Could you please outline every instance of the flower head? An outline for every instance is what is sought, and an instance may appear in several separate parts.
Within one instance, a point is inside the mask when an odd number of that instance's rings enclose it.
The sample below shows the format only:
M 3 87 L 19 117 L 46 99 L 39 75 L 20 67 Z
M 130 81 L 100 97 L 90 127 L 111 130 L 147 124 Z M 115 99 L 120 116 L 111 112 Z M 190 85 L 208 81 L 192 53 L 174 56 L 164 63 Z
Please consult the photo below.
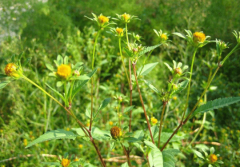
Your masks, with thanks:
M 59 66 L 57 70 L 57 75 L 62 78 L 67 79 L 71 74 L 71 67 L 68 65 L 63 64 Z
M 101 25 L 102 25 L 109 22 L 109 18 L 105 16 L 102 15 L 102 13 L 99 17 L 98 15 L 98 20 Z
M 110 131 L 111 133 L 112 138 L 117 139 L 121 137 L 122 136 L 122 132 L 120 128 L 116 126 L 115 126 L 113 127 L 112 127 Z
M 124 13 L 122 16 L 123 19 L 127 24 L 130 20 L 131 16 L 128 14 Z
M 173 100 L 177 100 L 177 96 L 173 96 Z
M 82 149 L 84 147 L 82 146 L 84 145 L 80 144 L 78 145 L 79 149 Z
M 159 121 L 154 117 L 152 117 L 151 120 L 152 124 L 154 125 Z
M 15 78 L 19 78 L 22 70 L 15 64 L 14 63 L 11 63 L 7 64 L 4 70 L 5 70 L 5 74 L 8 76 L 15 77 Z
M 109 125 L 112 126 L 113 124 L 113 122 L 111 121 L 109 121 Z
M 175 68 L 174 72 L 177 74 L 181 75 L 182 73 L 182 69 L 180 67 L 176 67 L 178 68 Z
M 26 145 L 27 147 L 28 143 L 27 139 L 24 139 L 23 141 L 25 147 Z
M 210 158 L 210 162 L 213 163 L 217 161 L 218 159 L 216 155 L 215 154 L 211 154 L 209 158 Z
M 160 36 L 161 40 L 166 41 L 168 38 L 166 34 L 163 34 Z
M 203 43 L 205 41 L 206 37 L 204 33 L 200 32 L 195 32 L 193 35 L 193 40 L 195 43 L 199 43 L 199 42 Z
M 116 28 L 116 33 L 117 31 L 118 36 L 123 36 L 123 29 L 121 28 Z
M 61 163 L 63 167 L 68 167 L 71 161 L 68 159 L 62 159 L 62 162 Z

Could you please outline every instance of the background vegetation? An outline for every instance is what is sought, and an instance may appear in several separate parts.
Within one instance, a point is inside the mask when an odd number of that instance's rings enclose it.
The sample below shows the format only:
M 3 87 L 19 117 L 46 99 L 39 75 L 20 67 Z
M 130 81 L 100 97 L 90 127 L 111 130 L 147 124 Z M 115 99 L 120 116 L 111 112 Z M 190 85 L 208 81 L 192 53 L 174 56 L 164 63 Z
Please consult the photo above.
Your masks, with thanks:
M 192 50 L 186 47 L 186 42 L 170 34 L 174 32 L 184 32 L 184 28 L 193 31 L 202 31 L 213 39 L 217 38 L 230 43 L 236 43 L 232 30 L 240 31 L 240 1 L 230 0 L 198 0 L 194 1 L 188 0 L 175 1 L 153 0 L 148 1 L 140 0 L 125 1 L 93 0 L 82 1 L 76 0 L 50 0 L 46 1 L 28 0 L 0 0 L 0 71 L 4 71 L 5 63 L 12 55 L 24 53 L 24 59 L 29 59 L 29 63 L 24 68 L 29 77 L 47 89 L 45 83 L 55 85 L 55 79 L 48 76 L 49 71 L 46 67 L 46 62 L 52 64 L 57 55 L 69 56 L 71 62 L 84 62 L 85 74 L 91 71 L 90 59 L 93 46 L 93 39 L 96 32 L 96 25 L 83 16 L 91 16 L 92 12 L 114 17 L 118 14 L 128 13 L 142 19 L 133 21 L 129 25 L 129 30 L 143 37 L 143 44 L 148 46 L 155 45 L 158 40 L 152 29 L 161 29 L 169 34 L 172 42 L 167 46 L 160 47 L 154 51 L 148 63 L 158 60 L 159 64 L 148 76 L 158 89 L 166 88 L 169 72 L 162 62 L 167 62 L 171 64 L 172 60 L 182 61 L 184 65 L 191 60 Z M 0 91 L 0 166 L 41 166 L 41 161 L 54 161 L 55 158 L 39 156 L 43 154 L 62 155 L 67 152 L 97 165 L 91 158 L 96 156 L 91 146 L 80 140 L 70 141 L 66 140 L 62 141 L 46 142 L 30 148 L 25 149 L 26 144 L 46 131 L 59 128 L 66 130 L 77 126 L 58 106 L 34 87 L 22 81 L 16 81 Z M 213 145 L 226 167 L 236 167 L 240 165 L 240 120 L 239 103 L 207 114 L 207 119 L 203 130 L 196 141 L 209 143 L 214 142 L 220 143 L 220 146 Z M 97 73 L 99 79 L 96 85 L 98 91 L 95 95 L 98 100 L 96 106 L 100 104 L 103 99 L 124 92 L 124 86 L 127 82 L 122 83 L 122 73 L 116 39 L 112 34 L 105 32 L 101 38 L 97 50 L 97 64 L 100 68 Z M 208 101 L 221 97 L 240 96 L 240 90 L 239 86 L 240 80 L 240 60 L 239 51 L 226 62 L 213 84 L 217 89 L 208 93 Z M 215 51 L 215 44 L 211 44 L 197 53 L 197 60 L 193 77 L 193 90 L 189 101 L 196 101 L 198 93 L 203 90 L 202 85 L 207 78 L 209 70 L 206 62 L 210 61 Z M 82 121 L 88 124 L 88 119 L 85 114 L 86 108 L 90 108 L 90 90 L 87 86 L 78 96 L 74 103 L 76 114 Z M 175 128 L 177 123 L 173 116 L 180 114 L 183 97 L 180 96 L 170 102 L 176 107 L 168 108 L 168 116 L 165 127 L 169 131 Z M 99 119 L 99 128 L 110 129 L 109 122 L 117 122 L 114 101 L 107 111 L 103 110 Z M 156 97 L 144 87 L 144 100 L 152 114 L 159 120 L 159 105 Z M 184 153 L 178 156 L 177 166 L 198 166 L 196 156 L 181 148 Z M 202 117 L 195 117 L 183 130 L 184 134 L 191 136 L 191 132 L 198 127 Z M 134 127 L 146 127 L 142 124 L 143 114 L 135 109 L 134 114 Z M 173 147 L 178 148 L 187 141 L 183 140 L 172 143 Z M 140 106 L 136 90 L 133 95 L 133 103 Z M 123 154 L 116 148 L 114 154 Z M 12 157 L 18 157 L 8 161 L 1 161 Z M 26 158 L 19 155 L 33 155 Z M 105 144 L 102 149 L 110 149 Z M 117 163 L 111 163 L 112 166 L 118 166 Z M 141 156 L 136 149 L 135 154 Z M 110 153 L 104 157 L 110 157 Z M 230 49 L 235 45 L 230 45 Z

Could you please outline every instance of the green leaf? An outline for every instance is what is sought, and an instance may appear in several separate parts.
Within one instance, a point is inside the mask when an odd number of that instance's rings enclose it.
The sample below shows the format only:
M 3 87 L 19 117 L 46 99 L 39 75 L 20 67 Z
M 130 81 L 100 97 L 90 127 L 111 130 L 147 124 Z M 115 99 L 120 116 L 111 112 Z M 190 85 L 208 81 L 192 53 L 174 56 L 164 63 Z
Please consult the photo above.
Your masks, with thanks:
M 54 70 L 53 66 L 52 65 L 47 63 L 46 66 L 49 70 L 53 72 Z
M 169 63 L 164 63 L 171 72 L 173 72 L 173 69 L 167 64 Z
M 11 82 L 12 81 L 4 81 L 0 83 L 0 89 L 3 89 L 7 84 Z
M 186 36 L 180 33 L 177 32 L 173 33 L 173 34 L 185 39 L 186 39 Z
M 63 63 L 63 59 L 61 55 L 58 55 L 57 58 L 57 62 L 58 66 L 62 65 Z
M 145 140 L 144 142 L 150 149 L 151 147 L 151 150 L 148 156 L 149 156 L 149 162 L 151 167 L 163 167 L 163 158 L 162 153 L 152 142 L 148 141 Z
M 154 91 L 155 93 L 160 94 L 160 90 L 159 92 L 156 87 L 155 87 L 150 83 L 146 80 L 143 81 L 148 85 L 148 87 Z
M 127 107 L 124 109 L 124 113 L 131 111 L 135 106 L 134 105 L 132 106 Z
M 108 98 L 104 99 L 104 100 L 101 104 L 98 110 L 98 111 L 103 109 L 104 108 L 110 103 L 111 99 L 112 98 Z
M 72 99 L 76 94 L 76 93 L 80 91 L 81 87 L 86 84 L 89 80 L 89 79 L 87 80 L 75 82 L 77 83 L 75 84 L 72 92 Z M 99 68 L 96 67 L 92 72 L 87 75 L 89 78 L 91 78 L 97 70 Z
M 99 108 L 96 113 L 94 117 L 94 118 L 98 115 L 99 111 L 106 107 L 110 102 L 111 100 L 111 98 L 108 98 L 104 99 L 104 100 L 99 107 Z
M 197 110 L 195 110 L 194 115 L 200 113 L 204 113 L 211 110 L 220 108 L 226 106 L 236 103 L 240 101 L 240 97 L 230 97 L 226 98 L 218 99 L 211 101 L 210 101 L 205 104 L 204 104 L 197 108 Z
M 182 82 L 178 84 L 178 89 L 176 91 L 175 90 L 173 94 L 178 93 L 185 89 L 187 86 L 189 81 L 187 80 L 186 80 L 182 81 Z
M 122 167 L 129 167 L 127 162 L 125 162 L 125 163 L 120 166 Z
M 57 130 L 49 131 L 42 135 L 41 136 L 30 143 L 28 144 L 30 145 L 26 146 L 26 148 L 30 147 L 38 143 L 39 143 L 50 140 L 57 139 L 71 139 L 76 140 L 74 139 L 78 136 L 73 133 L 74 132 L 63 130 L 64 129 L 59 129 Z
M 204 157 L 201 152 L 198 151 L 193 149 L 194 150 L 192 150 L 195 155 L 196 155 L 200 158 L 204 159 Z
M 176 161 L 174 157 L 174 155 L 178 154 L 179 152 L 180 154 L 180 151 L 176 149 L 169 149 L 165 150 L 162 152 L 163 156 L 163 166 L 166 167 L 175 167 L 175 163 Z
M 77 135 L 81 136 L 85 136 L 85 134 L 81 128 L 72 128 L 70 129 L 74 131 L 78 134 Z
M 143 75 L 143 76 L 147 74 L 151 71 L 152 71 L 154 67 L 159 63 L 158 62 L 152 63 L 147 64 L 142 67 L 141 66 L 137 72 L 137 76 Z
M 63 62 L 65 63 L 63 64 L 68 64 L 68 56 L 65 56 Z
M 144 134 L 143 130 L 138 130 L 134 132 L 134 137 L 140 140 L 142 140 L 144 138 Z
M 56 90 L 46 83 L 45 84 L 53 91 L 64 101 L 65 101 L 65 100 L 62 94 Z
M 106 141 L 111 139 L 110 131 L 108 131 L 102 130 L 96 127 L 92 127 L 92 137 L 97 140 L 102 141 Z
M 90 120 L 91 116 L 91 110 L 87 109 L 86 110 L 85 114 Z
M 159 45 L 155 45 L 153 46 L 147 47 L 141 51 L 139 52 L 139 56 L 143 55 L 144 54 L 153 50 L 163 44 L 157 44 Z
M 127 54 L 126 55 L 125 53 L 126 57 L 130 57 L 128 58 L 133 57 L 133 53 L 129 50 L 127 49 L 129 48 L 124 48 L 124 50 Z
M 130 143 L 140 142 L 141 140 L 137 138 L 131 137 L 128 137 L 124 138 L 124 140 Z

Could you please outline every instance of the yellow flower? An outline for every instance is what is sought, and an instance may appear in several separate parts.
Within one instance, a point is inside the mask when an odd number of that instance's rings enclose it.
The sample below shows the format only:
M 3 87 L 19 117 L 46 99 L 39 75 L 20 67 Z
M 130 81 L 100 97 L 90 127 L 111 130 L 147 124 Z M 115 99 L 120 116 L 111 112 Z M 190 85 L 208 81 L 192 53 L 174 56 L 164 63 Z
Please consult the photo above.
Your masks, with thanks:
M 152 117 L 151 120 L 152 124 L 154 125 L 159 121 L 154 117 Z
M 62 162 L 61 163 L 63 167 L 68 167 L 70 163 L 70 160 L 68 159 L 62 159 Z
M 8 76 L 12 76 L 18 78 L 19 77 L 19 73 L 17 69 L 18 68 L 17 65 L 14 64 L 14 63 L 10 63 L 6 65 L 5 70 L 5 74 Z
M 75 163 L 76 162 L 80 160 L 77 158 L 74 159 Z
M 199 103 L 203 103 L 203 101 L 204 100 L 200 99 Z
M 215 154 L 211 154 L 210 157 L 210 162 L 213 163 L 217 161 L 218 159 L 216 155 Z
M 113 122 L 111 121 L 109 121 L 109 125 L 112 126 L 113 124 Z
M 181 75 L 182 73 L 182 69 L 179 67 L 175 69 L 175 73 Z
M 131 17 L 129 14 L 124 13 L 122 16 L 125 22 L 128 22 Z
M 177 97 L 175 96 L 174 95 L 173 100 L 177 100 Z
M 66 128 L 67 131 L 70 131 L 70 128 Z
M 101 15 L 98 17 L 98 20 L 100 24 L 104 24 L 109 22 L 109 18 L 105 16 Z
M 161 39 L 165 41 L 165 40 L 169 39 L 168 38 L 166 34 L 162 34 L 160 37 Z
M 177 90 L 178 89 L 178 85 L 177 84 L 173 84 L 173 86 L 172 84 L 173 90 Z
M 24 139 L 23 141 L 25 147 L 26 145 L 27 147 L 28 143 L 27 139 Z
M 63 64 L 59 66 L 57 70 L 57 75 L 62 78 L 66 79 L 67 78 L 71 75 L 71 69 L 70 65 L 67 65 Z
M 196 43 L 200 42 L 204 42 L 206 38 L 205 34 L 201 32 L 195 32 L 193 35 L 193 41 Z
M 82 146 L 84 145 L 80 144 L 78 145 L 79 149 L 82 149 L 84 147 Z
M 120 128 L 116 126 L 115 126 L 111 128 L 110 133 L 111 131 L 111 136 L 115 139 L 120 138 L 122 136 L 122 132 Z
M 116 28 L 116 31 L 119 36 L 123 36 L 123 29 L 121 28 Z

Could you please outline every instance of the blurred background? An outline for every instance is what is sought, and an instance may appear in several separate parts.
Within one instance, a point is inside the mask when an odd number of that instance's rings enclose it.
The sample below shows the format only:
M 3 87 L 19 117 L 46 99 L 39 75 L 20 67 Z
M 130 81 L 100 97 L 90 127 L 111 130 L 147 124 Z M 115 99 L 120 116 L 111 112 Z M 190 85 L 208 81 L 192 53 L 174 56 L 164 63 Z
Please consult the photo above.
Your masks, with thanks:
M 150 46 L 158 44 L 158 39 L 153 30 L 161 30 L 169 34 L 170 45 L 160 47 L 154 51 L 152 56 L 148 63 L 159 61 L 159 65 L 149 77 L 158 89 L 166 88 L 166 82 L 170 73 L 162 62 L 167 62 L 171 64 L 172 60 L 180 61 L 184 64 L 190 65 L 192 50 L 186 46 L 186 42 L 178 37 L 172 35 L 173 32 L 180 32 L 185 34 L 185 29 L 193 32 L 202 31 L 213 40 L 220 39 L 230 44 L 227 54 L 236 44 L 236 38 L 232 35 L 233 30 L 240 31 L 240 1 L 232 0 L 149 0 L 133 0 L 129 1 L 121 0 L 116 1 L 104 0 L 87 0 L 83 1 L 77 0 L 0 0 L 0 70 L 3 74 L 6 62 L 14 55 L 23 54 L 23 58 L 30 60 L 25 69 L 27 75 L 45 88 L 45 83 L 56 84 L 53 78 L 48 76 L 49 71 L 46 67 L 46 62 L 52 65 L 58 54 L 68 56 L 74 62 L 81 61 L 85 63 L 86 73 L 90 71 L 90 61 L 92 50 L 92 43 L 97 30 L 97 25 L 84 16 L 92 17 L 91 13 L 114 17 L 118 14 L 126 13 L 137 16 L 140 20 L 132 20 L 128 26 L 130 33 L 140 34 L 143 46 Z M 44 153 L 57 155 L 66 152 L 82 155 L 87 160 L 94 155 L 94 151 L 86 155 L 89 145 L 84 144 L 80 139 L 73 142 L 66 141 L 53 143 L 48 142 L 26 149 L 24 148 L 26 144 L 46 131 L 59 128 L 65 129 L 74 127 L 74 123 L 69 120 L 63 111 L 34 87 L 22 81 L 15 81 L 0 91 L 0 137 L 1 141 L 0 154 L 0 166 L 41 166 L 40 161 L 49 161 L 46 157 L 37 156 Z M 207 122 L 197 141 L 218 142 L 222 144 L 215 148 L 226 167 L 236 167 L 240 165 L 240 137 L 240 103 L 211 112 L 207 117 Z M 102 67 L 97 74 L 100 78 L 100 97 L 110 95 L 105 90 L 114 90 L 113 94 L 121 90 L 121 69 L 119 65 L 117 39 L 107 31 L 102 34 L 97 47 L 97 65 Z M 217 98 L 240 96 L 240 51 L 232 55 L 220 70 L 213 83 L 214 90 L 208 93 L 207 99 L 212 100 Z M 193 91 L 191 95 L 190 106 L 194 105 L 203 88 L 204 82 L 207 78 L 216 50 L 215 44 L 211 43 L 198 52 L 193 79 Z M 85 106 L 89 106 L 89 90 L 83 90 L 76 101 L 77 114 L 87 125 L 88 121 L 85 115 Z M 176 166 L 198 166 L 194 161 L 194 155 L 186 154 L 179 161 Z M 35 154 L 28 158 L 19 158 L 3 162 L 2 160 L 25 154 Z M 177 100 L 172 102 L 173 106 L 170 110 L 175 111 L 174 106 L 178 105 L 181 110 L 181 96 Z M 160 118 L 156 103 L 148 107 L 155 111 L 155 117 Z M 111 112 L 108 119 L 103 121 L 102 127 L 108 129 L 110 125 L 104 123 L 111 121 Z M 146 90 L 145 99 L 152 97 Z M 166 126 L 170 129 L 175 128 L 177 124 Z M 193 158 L 193 162 L 188 162 L 187 157 Z M 153 96 L 151 104 L 158 98 Z M 136 94 L 135 99 L 136 105 L 138 100 Z M 118 23 L 118 27 L 125 26 Z M 201 120 L 201 116 L 195 118 Z

